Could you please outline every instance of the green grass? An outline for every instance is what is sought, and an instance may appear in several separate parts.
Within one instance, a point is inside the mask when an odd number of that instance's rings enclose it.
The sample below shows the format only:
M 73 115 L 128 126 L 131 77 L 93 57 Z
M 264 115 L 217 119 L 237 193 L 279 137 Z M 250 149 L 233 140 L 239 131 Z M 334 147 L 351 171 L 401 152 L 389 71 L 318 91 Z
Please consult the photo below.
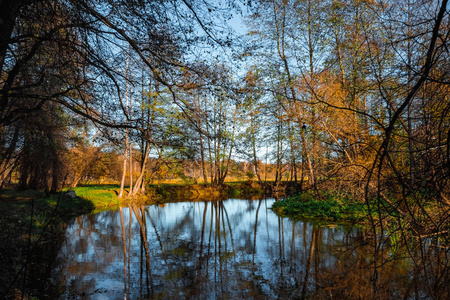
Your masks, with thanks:
M 341 198 L 336 195 L 330 194 L 323 195 L 321 200 L 316 199 L 312 193 L 309 192 L 289 197 L 283 200 L 275 202 L 272 207 L 273 211 L 280 215 L 295 218 L 303 218 L 336 221 L 344 221 L 359 222 L 363 220 L 367 217 L 367 206 L 363 203 L 355 202 L 347 198 Z
M 78 197 L 74 199 L 81 198 L 87 201 L 91 202 L 94 208 L 94 212 L 118 208 L 120 204 L 120 200 L 117 196 L 118 191 L 120 187 L 117 185 L 91 185 L 89 186 L 80 186 L 73 189 Z

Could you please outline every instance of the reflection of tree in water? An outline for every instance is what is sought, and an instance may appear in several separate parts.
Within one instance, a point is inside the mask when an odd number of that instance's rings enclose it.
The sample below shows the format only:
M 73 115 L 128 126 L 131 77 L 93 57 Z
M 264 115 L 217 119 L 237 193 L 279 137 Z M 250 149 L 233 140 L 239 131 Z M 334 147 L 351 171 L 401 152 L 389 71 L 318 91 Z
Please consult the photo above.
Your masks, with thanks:
M 341 298 L 362 299 L 373 298 L 375 294 L 381 299 L 420 299 L 432 296 L 438 299 L 447 299 L 449 288 L 447 284 L 442 285 L 443 280 L 448 274 L 443 267 L 441 277 L 435 276 L 431 272 L 427 274 L 418 260 L 414 261 L 414 257 L 406 249 L 393 251 L 387 243 L 377 254 L 376 260 L 374 250 L 373 239 L 366 236 L 370 231 L 365 231 L 361 229 L 354 234 L 346 234 L 343 238 L 341 244 L 336 243 L 330 247 L 330 243 L 317 243 L 318 250 L 314 254 L 323 257 L 316 260 L 315 279 L 313 295 L 320 298 Z M 437 251 L 429 246 L 428 251 L 422 258 L 429 261 L 433 258 L 437 260 L 428 265 L 428 271 L 435 270 L 447 262 L 441 261 L 444 256 L 443 251 Z M 424 254 L 417 250 L 415 259 Z M 319 227 L 318 232 L 319 237 L 323 230 Z M 430 291 L 435 290 L 434 296 Z M 378 270 L 374 276 L 374 269 Z M 333 262 L 327 264 L 323 262 Z
M 68 230 L 66 243 L 61 252 L 62 267 L 58 270 L 65 294 L 91 295 L 101 293 L 114 298 L 125 294 L 127 298 L 259 298 L 334 298 L 370 298 L 373 293 L 373 266 L 382 260 L 374 260 L 373 245 L 363 228 L 323 227 L 304 222 L 293 222 L 287 219 L 279 218 L 268 209 L 272 200 L 243 201 L 237 200 L 185 203 L 170 203 L 163 207 L 155 206 L 143 207 L 131 206 L 118 211 L 80 217 Z M 383 264 L 378 266 L 378 294 L 384 298 L 411 297 L 425 294 L 424 277 L 409 260 L 400 260 L 386 246 L 383 253 Z M 429 248 L 429 254 L 438 254 L 435 248 Z

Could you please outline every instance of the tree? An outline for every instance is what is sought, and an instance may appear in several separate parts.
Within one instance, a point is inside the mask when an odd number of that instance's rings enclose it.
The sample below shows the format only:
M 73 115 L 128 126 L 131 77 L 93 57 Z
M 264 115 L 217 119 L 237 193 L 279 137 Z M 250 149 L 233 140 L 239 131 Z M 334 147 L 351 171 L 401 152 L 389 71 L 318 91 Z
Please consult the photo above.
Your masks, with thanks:
M 216 25 L 207 21 L 228 9 L 226 5 L 201 2 L 180 1 L 175 3 L 152 1 L 120 1 L 115 3 L 104 1 L 62 1 L 52 0 L 30 1 L 1 1 L 0 46 L 0 130 L 14 135 L 10 126 L 42 110 L 48 105 L 62 106 L 64 113 L 72 112 L 101 126 L 116 128 L 131 128 L 144 134 L 149 132 L 141 118 L 145 115 L 127 112 L 123 97 L 128 82 L 132 91 L 136 90 L 134 83 L 116 68 L 127 63 L 122 53 L 131 52 L 134 65 L 139 60 L 149 71 L 147 78 L 164 86 L 166 96 L 178 103 L 178 93 L 182 88 L 178 87 L 178 75 L 189 69 L 188 54 L 195 44 L 209 42 L 224 46 L 229 39 L 215 31 Z M 16 139 L 12 137 L 11 144 L 2 145 L 5 155 L 1 162 L 5 173 L 11 173 L 11 167 L 18 165 L 10 152 L 17 147 Z M 147 140 L 155 145 L 153 137 L 149 136 Z

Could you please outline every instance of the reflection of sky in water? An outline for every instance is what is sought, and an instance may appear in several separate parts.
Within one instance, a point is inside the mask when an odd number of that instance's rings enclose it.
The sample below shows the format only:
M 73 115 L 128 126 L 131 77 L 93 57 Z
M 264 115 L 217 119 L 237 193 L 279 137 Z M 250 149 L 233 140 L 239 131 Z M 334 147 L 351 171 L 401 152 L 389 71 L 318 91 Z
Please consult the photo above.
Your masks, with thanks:
M 120 211 L 110 211 L 79 217 L 68 226 L 65 240 L 58 257 L 59 266 L 54 271 L 54 282 L 60 282 L 62 298 L 114 299 L 126 297 L 132 299 L 143 297 L 218 299 L 225 298 L 288 298 L 300 295 L 304 286 L 309 290 L 313 289 L 315 267 L 330 268 L 338 264 L 340 257 L 327 253 L 343 244 L 348 236 L 343 227 L 329 228 L 319 228 L 303 222 L 293 222 L 285 218 L 279 218 L 269 209 L 274 200 L 238 200 L 231 199 L 221 202 L 194 202 L 168 203 L 161 207 L 156 205 L 147 207 L 143 210 L 123 208 L 123 227 Z M 145 224 L 142 231 L 136 215 Z M 145 239 L 148 246 L 148 261 L 146 254 Z M 310 260 L 311 252 L 316 258 Z M 140 215 L 144 211 L 145 219 Z M 313 239 L 315 247 L 311 248 Z

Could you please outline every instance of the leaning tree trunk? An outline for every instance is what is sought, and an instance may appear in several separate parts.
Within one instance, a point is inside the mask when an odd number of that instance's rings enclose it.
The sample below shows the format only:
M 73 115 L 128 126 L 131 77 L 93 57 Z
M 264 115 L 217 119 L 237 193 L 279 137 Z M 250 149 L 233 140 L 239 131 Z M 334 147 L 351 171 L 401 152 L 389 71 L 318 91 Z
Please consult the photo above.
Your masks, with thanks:
M 144 182 L 144 178 L 146 170 L 146 167 L 148 159 L 148 155 L 150 147 L 148 140 L 145 144 L 143 159 L 141 164 L 141 168 L 140 173 L 134 185 L 134 187 L 131 193 L 132 195 L 136 195 L 145 191 Z M 130 190 L 131 192 L 131 188 L 130 186 Z

